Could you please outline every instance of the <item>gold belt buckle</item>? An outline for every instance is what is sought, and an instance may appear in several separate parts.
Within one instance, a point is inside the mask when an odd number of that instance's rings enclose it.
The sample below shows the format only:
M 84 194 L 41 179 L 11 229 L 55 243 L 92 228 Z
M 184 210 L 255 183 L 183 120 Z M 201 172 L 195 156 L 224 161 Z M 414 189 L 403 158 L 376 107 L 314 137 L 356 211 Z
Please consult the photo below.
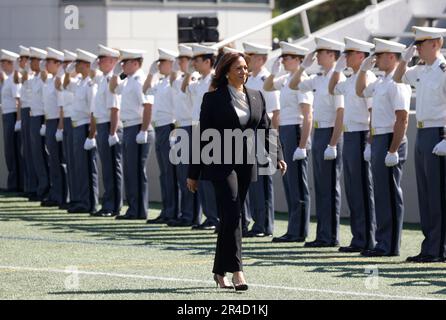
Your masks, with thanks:
M 422 121 L 418 121 L 417 124 L 417 128 L 424 128 L 424 122 Z
M 318 121 L 314 121 L 314 128 L 319 128 L 319 122 Z
M 371 128 L 371 134 L 374 135 L 375 135 L 376 131 L 375 128 Z
M 73 121 L 72 121 L 72 126 L 74 129 L 77 125 L 76 126 L 77 122 Z
M 346 132 L 347 132 L 348 129 L 346 125 L 343 125 L 343 131 Z

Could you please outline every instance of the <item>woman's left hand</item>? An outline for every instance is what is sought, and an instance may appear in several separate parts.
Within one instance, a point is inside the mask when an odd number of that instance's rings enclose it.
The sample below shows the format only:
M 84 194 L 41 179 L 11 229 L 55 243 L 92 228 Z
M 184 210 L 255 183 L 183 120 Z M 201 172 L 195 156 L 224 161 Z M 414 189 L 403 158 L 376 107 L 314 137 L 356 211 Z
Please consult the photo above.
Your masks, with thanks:
M 284 176 L 287 170 L 287 165 L 285 161 L 281 160 L 278 162 L 278 166 L 281 172 L 282 176 Z

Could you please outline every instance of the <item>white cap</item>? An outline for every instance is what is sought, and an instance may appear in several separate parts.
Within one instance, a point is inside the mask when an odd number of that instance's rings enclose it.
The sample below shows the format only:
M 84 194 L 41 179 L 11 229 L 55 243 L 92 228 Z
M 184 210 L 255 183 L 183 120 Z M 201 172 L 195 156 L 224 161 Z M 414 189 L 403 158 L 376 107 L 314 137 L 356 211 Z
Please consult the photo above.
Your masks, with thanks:
M 344 44 L 340 42 L 333 40 L 321 37 L 316 37 L 315 39 L 316 45 L 316 49 L 314 50 L 324 50 L 343 51 L 344 49 Z
M 309 52 L 309 49 L 283 41 L 282 40 L 279 44 L 281 48 L 281 55 L 285 55 L 287 54 L 304 56 L 305 55 Z
M 1 52 L 0 60 L 5 60 L 13 62 L 17 60 L 20 56 L 17 54 L 13 52 L 6 50 L 2 49 Z
M 374 48 L 374 44 L 361 40 L 355 39 L 350 37 L 346 37 L 344 38 L 345 46 L 344 51 L 354 51 L 365 52 L 370 53 L 372 48 Z
M 27 47 L 21 45 L 19 46 L 20 50 L 19 55 L 22 56 L 29 57 L 30 55 L 30 49 Z
M 108 57 L 119 58 L 120 54 L 118 50 L 113 49 L 100 44 L 98 44 L 98 56 L 104 56 Z
M 442 38 L 445 34 L 446 36 L 446 29 L 442 28 L 430 27 L 423 27 L 413 26 L 412 29 L 415 34 L 415 41 L 422 41 L 431 39 L 435 39 Z
M 144 57 L 143 56 L 146 52 L 142 50 L 134 49 L 120 49 L 120 52 L 121 60 L 140 59 Z
M 48 47 L 46 48 L 47 52 L 47 56 L 46 59 L 54 59 L 60 61 L 64 61 L 64 53 L 55 49 L 51 48 L 52 47 Z
M 193 57 L 195 57 L 203 55 L 217 55 L 217 50 L 211 47 L 198 44 L 194 44 L 190 47 L 192 47 L 193 53 Z
M 159 59 L 157 60 L 163 60 L 174 61 L 178 55 L 178 53 L 174 51 L 166 49 L 160 48 L 158 49 Z
M 382 39 L 376 38 L 374 38 L 375 48 L 375 53 L 383 53 L 387 52 L 392 53 L 402 53 L 406 47 L 405 45 L 397 42 Z
M 245 42 L 242 44 L 246 54 L 252 54 L 267 55 L 272 49 L 271 47 L 265 46 L 247 42 Z
M 42 59 L 40 60 L 46 59 L 47 52 L 41 49 L 33 47 L 30 47 L 30 57 L 33 58 Z
M 192 48 L 189 46 L 182 44 L 181 43 L 178 47 L 179 53 L 179 57 L 188 57 L 192 58 L 193 54 Z
M 93 63 L 97 56 L 92 53 L 89 52 L 81 49 L 76 49 L 77 59 L 78 60 L 90 63 Z
M 71 51 L 67 50 L 63 50 L 64 54 L 64 61 L 75 61 L 77 58 L 77 54 Z
M 224 54 L 228 53 L 232 53 L 243 54 L 243 52 L 239 50 L 233 48 L 227 47 L 223 47 L 223 52 Z

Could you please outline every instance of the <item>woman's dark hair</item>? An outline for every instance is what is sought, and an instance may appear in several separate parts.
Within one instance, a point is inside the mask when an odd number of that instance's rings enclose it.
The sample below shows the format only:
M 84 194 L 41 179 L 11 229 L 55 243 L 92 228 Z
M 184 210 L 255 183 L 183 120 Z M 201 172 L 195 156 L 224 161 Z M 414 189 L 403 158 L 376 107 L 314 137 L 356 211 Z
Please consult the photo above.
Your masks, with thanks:
M 248 58 L 244 54 L 240 53 L 229 52 L 223 55 L 218 62 L 216 66 L 216 71 L 212 81 L 211 87 L 217 89 L 228 85 L 228 81 L 226 77 L 229 71 L 232 64 L 241 57 L 248 63 Z

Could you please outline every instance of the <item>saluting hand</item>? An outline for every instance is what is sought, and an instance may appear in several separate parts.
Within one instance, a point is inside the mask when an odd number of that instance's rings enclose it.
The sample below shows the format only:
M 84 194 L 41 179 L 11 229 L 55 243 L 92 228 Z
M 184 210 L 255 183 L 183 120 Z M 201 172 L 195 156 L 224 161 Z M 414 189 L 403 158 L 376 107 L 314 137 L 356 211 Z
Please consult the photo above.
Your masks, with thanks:
M 300 66 L 302 67 L 300 68 L 306 69 L 310 67 L 316 60 L 316 51 L 314 51 L 306 55 Z

